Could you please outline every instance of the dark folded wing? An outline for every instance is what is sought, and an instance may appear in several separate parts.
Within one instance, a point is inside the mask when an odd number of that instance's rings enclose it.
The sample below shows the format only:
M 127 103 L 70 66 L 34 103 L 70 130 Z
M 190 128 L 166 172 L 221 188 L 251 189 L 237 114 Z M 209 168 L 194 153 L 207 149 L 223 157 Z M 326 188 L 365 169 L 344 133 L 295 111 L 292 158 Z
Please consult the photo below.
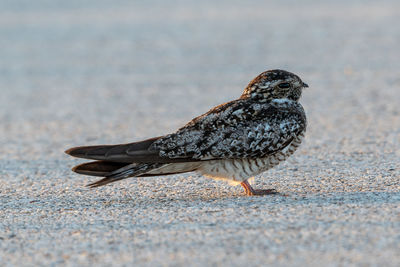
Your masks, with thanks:
M 197 118 L 173 134 L 161 138 L 157 140 L 151 145 L 150 150 L 158 151 L 160 157 L 206 160 L 230 158 L 250 158 L 263 157 L 275 153 L 290 144 L 295 137 L 305 130 L 306 122 L 304 111 L 300 104 L 292 101 L 287 103 L 279 102 L 267 104 L 251 103 L 241 100 L 229 103 L 226 108 L 220 107 L 217 113 L 210 112 Z
M 146 162 L 150 161 L 157 159 L 158 155 L 157 151 L 149 151 L 148 148 L 155 140 L 159 139 L 159 137 L 144 140 L 144 141 L 126 144 L 114 145 L 85 146 L 71 148 L 64 152 L 70 155 L 76 157 L 90 159 L 110 161 L 121 162 L 131 162 L 136 161 L 140 162 L 142 161 Z
M 305 130 L 306 122 L 304 111 L 299 103 L 292 101 L 279 101 L 268 103 L 258 103 L 240 99 L 217 107 L 205 114 L 194 119 L 175 133 L 161 137 L 157 137 L 139 142 L 117 145 L 92 146 L 78 147 L 67 150 L 66 153 L 76 157 L 98 160 L 125 163 L 169 163 L 232 158 L 263 157 L 275 153 L 290 144 L 295 137 Z
M 198 159 L 171 158 L 159 156 L 159 151 L 153 149 L 150 151 L 150 146 L 157 140 L 161 137 L 156 137 L 146 140 L 127 144 L 109 145 L 88 146 L 84 146 L 76 147 L 66 150 L 65 153 L 75 157 L 89 159 L 122 163 L 130 163 L 134 162 L 139 163 L 168 163 L 192 161 L 198 161 Z

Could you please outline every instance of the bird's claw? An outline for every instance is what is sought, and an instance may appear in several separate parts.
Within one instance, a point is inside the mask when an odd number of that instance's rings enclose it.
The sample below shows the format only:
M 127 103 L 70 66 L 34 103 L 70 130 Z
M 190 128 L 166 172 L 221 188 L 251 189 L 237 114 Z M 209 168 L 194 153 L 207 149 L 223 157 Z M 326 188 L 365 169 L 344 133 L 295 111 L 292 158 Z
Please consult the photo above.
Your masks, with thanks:
M 250 184 L 249 184 L 247 180 L 241 183 L 242 187 L 245 189 L 246 195 L 251 196 L 261 196 L 265 195 L 278 194 L 278 192 L 274 189 L 253 189 Z
M 279 194 L 277 193 L 279 192 L 274 189 L 254 189 L 248 193 L 251 193 L 247 195 L 254 196 L 261 196 L 266 195 Z

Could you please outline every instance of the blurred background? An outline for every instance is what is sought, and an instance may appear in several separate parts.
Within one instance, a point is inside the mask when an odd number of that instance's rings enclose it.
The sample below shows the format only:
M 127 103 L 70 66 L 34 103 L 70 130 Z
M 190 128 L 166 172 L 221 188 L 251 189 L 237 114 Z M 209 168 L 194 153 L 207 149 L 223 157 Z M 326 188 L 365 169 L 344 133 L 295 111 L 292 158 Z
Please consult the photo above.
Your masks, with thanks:
M 174 229 L 162 232 L 168 220 L 156 219 L 161 223 L 152 235 L 144 233 L 142 242 L 136 244 L 118 241 L 129 235 L 119 229 L 138 234 L 131 226 L 153 225 L 155 218 L 139 216 L 161 212 L 170 213 L 157 200 L 153 209 L 147 210 L 149 196 L 153 195 L 180 211 L 180 204 L 170 203 L 170 199 L 186 197 L 203 198 L 240 196 L 239 190 L 204 178 L 178 177 L 140 180 L 142 191 L 126 202 L 124 193 L 136 187 L 136 181 L 124 182 L 96 191 L 87 191 L 82 186 L 91 179 L 71 174 L 70 167 L 81 161 L 67 157 L 62 151 L 72 146 L 95 144 L 129 142 L 169 133 L 215 105 L 238 98 L 250 80 L 265 70 L 279 68 L 296 73 L 311 87 L 303 92 L 302 102 L 310 122 L 303 147 L 288 162 L 261 176 L 269 179 L 257 179 L 260 187 L 276 186 L 277 190 L 296 194 L 353 192 L 391 192 L 395 195 L 382 195 L 374 212 L 380 215 L 368 223 L 356 220 L 347 228 L 333 228 L 342 233 L 349 233 L 342 241 L 334 242 L 328 237 L 336 231 L 324 226 L 315 241 L 310 235 L 285 237 L 291 228 L 277 231 L 273 222 L 269 232 L 263 228 L 266 218 L 254 221 L 254 234 L 236 234 L 248 224 L 239 221 L 243 213 L 224 214 L 227 219 L 239 220 L 231 239 L 223 240 L 217 224 L 206 231 L 201 224 L 193 227 L 210 233 L 211 239 L 192 247 L 197 233 L 183 235 L 181 240 L 193 240 L 181 245 L 194 251 L 209 251 L 217 263 L 225 262 L 220 247 L 234 245 L 232 263 L 249 262 L 249 257 L 240 256 L 240 251 L 259 251 L 253 247 L 258 237 L 268 235 L 283 241 L 267 245 L 277 248 L 269 254 L 252 258 L 255 263 L 259 259 L 270 263 L 277 259 L 283 264 L 303 262 L 310 264 L 308 251 L 319 247 L 313 257 L 333 262 L 343 256 L 346 262 L 392 263 L 397 251 L 398 263 L 399 223 L 380 224 L 380 218 L 394 218 L 395 206 L 386 212 L 380 205 L 398 204 L 400 141 L 400 2 L 396 0 L 278 1 L 237 1 L 233 0 L 207 1 L 126 1 L 122 0 L 108 1 L 0 0 L 0 201 L 5 204 L 1 214 L 3 234 L 0 238 L 0 244 L 5 250 L 4 258 L 18 264 L 19 257 L 11 257 L 14 253 L 39 264 L 45 256 L 48 263 L 69 262 L 61 250 L 74 251 L 77 241 L 88 254 L 74 259 L 82 264 L 89 258 L 94 262 L 119 255 L 121 262 L 129 262 L 132 251 L 136 249 L 154 261 L 153 253 L 177 263 L 185 262 L 164 246 L 153 252 L 160 239 L 171 248 L 178 249 Z M 361 249 L 352 250 L 365 235 L 360 233 L 358 241 L 352 239 L 354 224 L 370 233 L 376 232 L 382 239 L 369 239 Z M 119 228 L 113 229 L 116 209 L 130 215 Z M 310 217 L 299 217 L 296 209 L 289 217 L 307 227 Z M 36 252 L 57 243 L 61 247 L 48 255 Z M 208 205 L 213 208 L 230 204 L 234 200 L 230 199 Z M 63 214 L 67 206 L 86 215 Z M 302 253 L 292 246 L 292 239 L 306 248 Z M 51 230 L 44 230 L 43 216 L 56 216 L 45 220 Z M 347 212 L 331 202 L 337 213 Z M 97 207 L 88 213 L 84 204 Z M 20 252 L 20 246 L 26 247 L 31 254 Z M 276 203 L 271 200 L 266 204 L 271 210 Z M 109 217 L 96 220 L 106 210 Z M 96 244 L 96 239 L 115 243 Z M 79 237 L 72 234 L 89 228 Z M 49 233 L 46 240 L 41 240 L 43 231 Z M 212 223 L 215 219 L 206 218 L 203 223 Z M 32 230 L 32 221 L 41 226 Z M 116 202 L 103 204 L 109 197 Z M 391 233 L 381 229 L 391 226 Z M 343 243 L 348 247 L 342 254 Z M 328 251 L 340 253 L 332 256 Z M 163 188 L 160 193 L 153 188 Z
M 296 73 L 312 87 L 305 92 L 303 102 L 310 117 L 310 131 L 318 131 L 318 137 L 324 139 L 327 130 L 333 131 L 337 140 L 358 130 L 363 136 L 366 132 L 390 126 L 383 121 L 371 121 L 375 112 L 382 114 L 381 119 L 388 122 L 399 117 L 397 106 L 384 105 L 397 99 L 400 82 L 399 23 L 399 4 L 395 1 L 267 1 L 112 1 L 13 1 L 1 0 L 0 5 L 0 85 L 1 147 L 16 156 L 28 149 L 40 149 L 34 145 L 43 142 L 42 148 L 50 145 L 49 152 L 56 157 L 60 151 L 53 149 L 53 143 L 69 145 L 86 142 L 85 138 L 92 138 L 94 142 L 122 142 L 170 132 L 193 117 L 206 111 L 212 106 L 238 97 L 249 81 L 264 70 L 282 68 Z

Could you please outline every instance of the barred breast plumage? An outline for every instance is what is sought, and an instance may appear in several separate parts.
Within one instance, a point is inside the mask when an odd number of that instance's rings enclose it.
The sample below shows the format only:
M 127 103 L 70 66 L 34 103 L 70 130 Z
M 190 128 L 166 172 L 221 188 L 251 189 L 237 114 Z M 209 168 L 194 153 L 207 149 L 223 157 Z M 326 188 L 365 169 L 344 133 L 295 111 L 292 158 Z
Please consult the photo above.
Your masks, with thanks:
M 228 180 L 234 184 L 238 184 L 246 180 L 250 177 L 253 177 L 274 167 L 294 153 L 300 145 L 305 134 L 301 133 L 283 150 L 271 155 L 264 157 L 258 158 L 233 159 L 208 161 L 199 166 L 198 171 L 206 176 L 217 179 Z
M 239 99 L 221 105 L 194 119 L 175 132 L 167 135 L 129 144 L 106 146 L 94 146 L 73 148 L 65 152 L 73 156 L 98 160 L 75 167 L 74 171 L 83 174 L 99 176 L 106 176 L 101 180 L 90 185 L 94 187 L 130 177 L 164 175 L 195 171 L 207 176 L 219 179 L 224 179 L 239 183 L 244 187 L 248 195 L 261 195 L 274 193 L 274 190 L 254 190 L 246 180 L 275 166 L 292 154 L 300 145 L 306 129 L 306 117 L 302 105 L 298 102 L 303 88 L 308 86 L 297 76 L 292 73 L 281 70 L 272 70 L 263 73 L 258 76 L 248 85 Z

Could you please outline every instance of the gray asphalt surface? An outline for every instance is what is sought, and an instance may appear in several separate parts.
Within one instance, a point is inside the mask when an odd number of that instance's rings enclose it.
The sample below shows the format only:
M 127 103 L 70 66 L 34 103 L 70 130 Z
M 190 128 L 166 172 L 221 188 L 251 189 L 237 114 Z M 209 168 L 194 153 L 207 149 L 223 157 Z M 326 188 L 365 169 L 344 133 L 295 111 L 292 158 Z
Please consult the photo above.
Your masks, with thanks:
M 399 1 L 284 1 L 10 1 L 2 0 L 0 7 L 0 266 L 66 265 L 71 266 L 107 265 L 196 266 L 266 265 L 283 266 L 400 266 L 400 261 L 400 6 Z M 256 178 L 256 188 L 274 188 L 289 196 L 245 197 L 242 189 L 192 174 L 127 180 L 94 190 L 85 187 L 93 178 L 73 174 L 69 168 L 82 161 L 63 154 L 64 149 L 77 145 L 130 142 L 168 133 L 217 104 L 237 98 L 250 80 L 261 72 L 273 68 L 282 68 L 298 74 L 311 87 L 304 92 L 302 102 L 308 116 L 309 126 L 303 146 L 286 163 Z

